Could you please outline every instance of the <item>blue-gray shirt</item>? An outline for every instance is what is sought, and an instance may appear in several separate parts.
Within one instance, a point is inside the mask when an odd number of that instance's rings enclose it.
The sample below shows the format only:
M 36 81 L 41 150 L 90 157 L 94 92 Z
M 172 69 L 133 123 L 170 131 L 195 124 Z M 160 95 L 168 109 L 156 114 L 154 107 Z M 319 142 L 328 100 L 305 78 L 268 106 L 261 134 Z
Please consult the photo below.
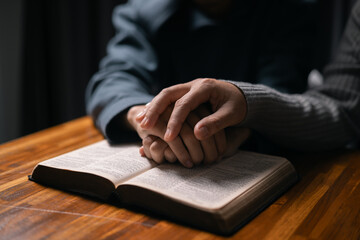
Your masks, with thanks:
M 307 75 L 311 67 L 312 46 L 315 34 L 315 1 L 295 0 L 276 1 L 272 0 L 237 0 L 226 18 L 219 20 L 210 19 L 187 1 L 181 0 L 130 0 L 127 4 L 118 6 L 114 12 L 113 18 L 116 34 L 107 47 L 107 55 L 101 62 L 99 72 L 95 74 L 89 83 L 86 94 L 87 111 L 94 119 L 96 125 L 110 141 L 117 142 L 128 137 L 119 123 L 119 116 L 132 106 L 147 103 L 164 87 L 192 80 L 196 78 L 207 77 L 257 84 L 263 84 L 284 93 L 299 93 L 305 91 Z

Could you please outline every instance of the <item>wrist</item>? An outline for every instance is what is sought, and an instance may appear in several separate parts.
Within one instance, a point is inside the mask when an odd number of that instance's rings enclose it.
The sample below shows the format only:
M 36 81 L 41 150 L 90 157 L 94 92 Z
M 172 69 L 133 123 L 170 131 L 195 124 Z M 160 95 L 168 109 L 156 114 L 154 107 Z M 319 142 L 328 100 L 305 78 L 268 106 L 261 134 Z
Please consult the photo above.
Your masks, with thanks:
M 124 114 L 124 123 L 125 123 L 127 128 L 131 129 L 136 130 L 137 121 L 136 120 L 136 116 L 144 109 L 145 105 L 135 105 L 137 106 L 130 107 L 126 114 Z
M 226 81 L 226 85 L 227 84 L 231 85 L 233 100 L 235 101 L 237 108 L 237 109 L 235 112 L 238 114 L 235 125 L 241 124 L 245 119 L 247 114 L 248 109 L 247 102 L 245 95 L 242 89 L 231 81 Z

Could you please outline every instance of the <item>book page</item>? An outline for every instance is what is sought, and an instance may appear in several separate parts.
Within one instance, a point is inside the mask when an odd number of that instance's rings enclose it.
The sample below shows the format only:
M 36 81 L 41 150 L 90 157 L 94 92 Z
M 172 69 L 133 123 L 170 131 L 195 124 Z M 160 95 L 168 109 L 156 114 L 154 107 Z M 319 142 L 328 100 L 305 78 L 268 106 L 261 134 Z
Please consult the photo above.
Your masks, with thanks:
M 128 179 L 156 166 L 155 162 L 152 161 L 140 156 L 139 151 L 139 145 L 135 144 L 119 145 L 111 145 L 105 140 L 99 142 L 59 156 L 40 163 L 39 165 L 42 165 L 50 167 L 75 171 L 95 174 L 106 178 L 113 182 L 115 186 Z
M 209 208 L 216 209 L 220 208 L 250 188 L 270 174 L 276 169 L 288 162 L 286 159 L 282 158 L 240 151 L 236 155 L 222 160 L 215 164 L 198 166 L 192 169 L 187 169 L 177 164 L 162 164 L 124 183 L 144 187 L 160 193 L 167 196 L 200 208 Z

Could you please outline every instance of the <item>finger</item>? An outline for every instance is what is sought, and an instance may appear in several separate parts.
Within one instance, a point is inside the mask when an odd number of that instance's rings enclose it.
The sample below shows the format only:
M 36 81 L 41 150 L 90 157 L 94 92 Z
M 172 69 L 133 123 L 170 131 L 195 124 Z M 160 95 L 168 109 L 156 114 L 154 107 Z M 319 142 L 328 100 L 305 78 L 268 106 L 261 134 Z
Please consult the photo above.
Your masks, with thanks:
M 217 142 L 216 143 L 216 138 L 213 136 L 201 141 L 200 142 L 203 152 L 204 157 L 203 161 L 206 163 L 211 163 L 218 159 L 219 156 Z M 190 126 L 194 126 L 202 117 L 206 116 L 210 113 L 204 106 L 200 106 L 200 107 L 190 114 L 187 120 L 189 122 Z M 220 143 L 219 142 L 221 148 L 223 148 L 222 144 L 223 145 L 226 144 L 226 139 L 225 142 L 219 132 L 219 137 L 218 141 L 224 141 Z
M 239 88 L 232 84 L 224 81 L 219 81 L 217 87 L 210 99 L 212 105 L 212 109 L 214 113 L 203 119 L 195 126 L 195 136 L 199 139 L 204 139 L 212 135 L 220 130 L 230 126 L 236 125 L 242 122 L 246 115 L 247 109 L 247 105 L 245 97 L 243 93 Z
M 166 130 L 166 126 L 170 117 L 172 109 L 172 107 L 168 107 L 168 108 L 164 110 L 164 111 L 159 118 L 156 124 L 150 129 L 143 129 L 140 127 L 142 131 L 143 132 L 147 135 L 152 135 L 162 138 L 160 139 L 164 139 L 164 135 Z
M 167 147 L 164 151 L 164 156 L 167 161 L 172 163 L 176 162 L 177 159 L 175 155 L 171 149 L 169 148 L 171 147 Z
M 219 156 L 216 145 L 214 137 L 211 137 L 207 139 L 201 141 L 201 145 L 204 153 L 204 163 L 211 163 L 217 160 Z
M 150 147 L 153 142 L 156 138 L 157 137 L 153 136 L 149 135 L 149 136 L 144 137 L 142 141 L 144 153 L 147 158 L 152 159 L 153 159 L 150 151 Z
M 161 117 L 163 120 L 164 121 L 167 123 L 170 117 L 173 110 L 173 104 L 172 104 L 168 106 L 163 112 L 161 116 Z
M 139 152 L 142 157 L 146 157 L 144 150 L 144 148 L 142 145 L 139 149 Z
M 225 153 L 227 145 L 227 143 L 225 131 L 226 130 L 222 129 L 218 131 L 218 132 L 210 136 L 214 136 L 215 140 L 215 144 L 217 148 L 217 151 L 220 158 L 224 153 Z M 204 105 L 200 105 L 198 109 L 196 109 L 196 113 L 199 114 L 200 114 L 201 118 L 198 122 L 203 118 L 207 117 L 207 116 L 211 115 L 211 111 L 209 110 L 209 106 L 207 106 L 203 104 Z M 194 126 L 195 127 L 196 123 Z
M 203 103 L 209 101 L 215 89 L 214 83 L 215 79 L 210 81 L 205 80 L 203 81 L 199 81 L 184 95 L 175 102 L 174 108 L 170 117 L 169 121 L 167 125 L 167 130 L 164 137 L 165 141 L 170 141 L 179 134 L 182 125 L 185 120 L 188 116 L 189 113 Z
M 226 151 L 227 143 L 226 135 L 224 130 L 221 130 L 214 135 L 217 150 L 219 157 L 222 157 Z
M 186 167 L 191 168 L 193 165 L 191 158 L 180 137 L 176 137 L 173 141 L 167 143 L 170 147 L 172 151 L 181 164 L 182 164 Z M 153 135 L 159 137 L 160 137 L 164 136 L 167 120 L 165 115 L 170 113 L 165 112 L 161 117 L 154 127 L 145 131 L 149 136 Z M 145 154 L 153 159 L 152 152 L 151 154 L 150 147 L 151 143 L 149 139 L 148 141 L 148 137 L 145 137 L 143 141 L 144 149 Z
M 145 116 L 146 112 L 147 112 L 147 108 L 148 108 L 150 103 L 147 103 L 144 107 L 141 112 L 140 112 L 136 115 L 135 119 L 138 123 L 142 123 L 141 122 Z
M 169 142 L 167 142 L 173 152 L 180 163 L 184 166 L 188 168 L 189 168 L 193 167 L 193 163 L 191 160 L 191 158 L 180 137 L 176 137 L 173 141 Z
M 218 157 L 220 157 L 226 151 L 226 147 L 227 143 L 225 131 L 226 130 L 222 129 L 213 135 L 215 143 L 217 149 Z M 210 115 L 211 115 L 210 105 L 202 104 L 194 111 L 198 116 L 200 116 L 199 120 L 196 123 L 198 122 L 202 119 Z M 195 126 L 197 124 L 193 125 Z
M 165 158 L 164 157 L 164 152 L 165 150 L 168 146 L 168 144 L 161 139 L 159 138 L 158 138 L 154 140 L 150 146 L 150 149 L 149 149 L 153 160 L 159 164 L 163 162 Z
M 168 106 L 172 104 L 188 92 L 189 88 L 187 84 L 179 84 L 177 85 L 163 89 L 151 102 L 148 106 L 141 123 L 141 127 L 145 128 L 149 128 L 153 127 L 156 123 L 159 117 L 165 110 Z
M 222 129 L 223 129 L 234 124 L 238 124 L 233 120 L 236 119 L 236 112 L 234 113 L 229 103 L 226 103 L 214 113 L 202 119 L 198 122 L 194 128 L 194 132 L 197 139 L 201 140 L 213 135 Z
M 200 141 L 195 138 L 192 128 L 186 123 L 184 123 L 180 133 L 181 138 L 187 149 L 190 155 L 192 162 L 197 165 L 201 163 L 203 161 L 204 157 L 203 150 Z

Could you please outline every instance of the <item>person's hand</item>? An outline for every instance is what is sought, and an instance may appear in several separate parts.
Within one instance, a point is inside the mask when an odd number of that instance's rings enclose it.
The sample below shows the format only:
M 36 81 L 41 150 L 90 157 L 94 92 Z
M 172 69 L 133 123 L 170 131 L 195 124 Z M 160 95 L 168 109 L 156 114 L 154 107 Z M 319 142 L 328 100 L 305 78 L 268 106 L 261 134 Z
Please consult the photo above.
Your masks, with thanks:
M 173 163 L 177 161 L 177 159 L 175 155 L 169 146 L 165 141 L 158 137 L 151 135 L 149 135 L 142 140 L 142 145 L 139 150 L 141 156 L 146 157 L 155 161 L 155 162 L 160 164 L 166 160 L 167 161 Z
M 127 114 L 127 120 L 130 126 L 136 130 L 138 134 L 143 140 L 143 146 L 140 150 L 140 153 L 157 162 L 160 163 L 165 160 L 173 163 L 177 158 L 185 167 L 192 167 L 193 164 L 198 164 L 202 162 L 210 163 L 216 160 L 225 152 L 226 146 L 226 140 L 224 131 L 221 131 L 212 137 L 202 141 L 196 139 L 193 133 L 193 126 L 202 118 L 210 114 L 204 106 L 199 107 L 195 112 L 190 114 L 187 120 L 183 125 L 180 132 L 180 135 L 170 142 L 165 142 L 161 139 L 164 135 L 166 129 L 166 125 L 171 114 L 172 108 L 170 107 L 162 114 L 160 116 L 155 126 L 150 129 L 145 129 L 140 126 L 140 123 L 135 120 L 138 113 L 142 111 L 146 106 L 135 106 L 130 109 Z
M 146 107 L 143 105 L 139 106 L 135 106 L 130 108 L 127 113 L 127 120 L 130 125 L 135 129 L 139 136 L 143 140 L 143 144 L 146 144 L 152 140 L 150 136 L 159 137 L 163 137 L 166 130 L 166 125 L 172 110 L 168 108 L 164 113 L 160 115 L 158 120 L 156 124 L 150 129 L 145 129 L 141 127 L 139 123 L 135 120 L 138 113 L 142 111 Z M 180 137 L 177 137 L 167 143 L 178 160 L 186 167 L 191 168 L 193 165 L 192 159 L 190 156 L 189 152 L 193 153 L 193 158 L 196 159 L 199 157 L 195 154 L 199 154 L 198 149 L 202 148 L 196 144 L 199 141 L 194 138 L 187 138 L 189 147 L 192 147 L 188 149 L 183 145 L 185 144 Z M 161 156 L 153 158 L 152 159 L 152 155 L 149 155 L 150 158 L 159 163 L 163 161 L 163 159 Z M 184 131 L 191 131 L 188 126 L 185 126 Z M 172 157 L 167 160 L 172 161 Z
M 165 89 L 160 92 L 144 110 L 144 111 L 137 116 L 137 120 L 141 122 L 140 127 L 147 129 L 151 129 L 157 122 L 159 117 L 169 105 L 175 104 L 167 125 L 167 129 L 163 139 L 166 141 L 171 141 L 177 137 L 183 124 L 191 111 L 196 109 L 201 103 L 210 102 L 213 113 L 199 121 L 194 128 L 194 133 L 197 139 L 203 140 L 223 129 L 229 126 L 233 126 L 242 122 L 245 117 L 247 109 L 245 98 L 243 94 L 237 87 L 230 83 L 214 79 L 204 78 L 202 79 L 197 79 L 187 83 L 175 85 Z
M 199 159 L 201 152 L 197 154 L 198 159 L 191 159 L 195 164 L 206 163 L 211 163 L 222 157 L 226 150 L 226 138 L 224 130 L 217 133 L 213 136 L 204 140 L 200 141 L 201 149 L 197 147 L 189 146 L 198 151 L 203 151 L 202 159 Z M 143 145 L 140 149 L 140 154 L 155 161 L 159 163 L 163 162 L 165 160 L 172 162 L 176 161 L 176 156 L 172 153 L 171 149 L 166 142 L 162 139 L 158 137 L 149 135 L 143 139 Z M 203 104 L 194 111 L 190 113 L 184 124 L 188 124 L 192 130 L 195 124 L 204 117 L 208 116 L 210 112 Z M 194 138 L 193 131 L 185 133 L 184 134 L 182 129 L 180 132 L 180 136 L 184 143 L 186 143 L 188 137 Z
M 165 158 L 169 162 L 176 162 L 176 157 L 173 153 L 168 145 L 165 141 L 158 137 L 152 136 L 147 136 L 143 141 L 143 145 L 140 149 L 140 154 L 143 156 L 153 160 L 159 163 L 163 162 Z M 231 156 L 236 153 L 239 148 L 249 137 L 251 133 L 250 129 L 246 128 L 234 127 L 230 127 L 225 130 L 227 142 L 225 151 L 222 157 L 226 157 Z

